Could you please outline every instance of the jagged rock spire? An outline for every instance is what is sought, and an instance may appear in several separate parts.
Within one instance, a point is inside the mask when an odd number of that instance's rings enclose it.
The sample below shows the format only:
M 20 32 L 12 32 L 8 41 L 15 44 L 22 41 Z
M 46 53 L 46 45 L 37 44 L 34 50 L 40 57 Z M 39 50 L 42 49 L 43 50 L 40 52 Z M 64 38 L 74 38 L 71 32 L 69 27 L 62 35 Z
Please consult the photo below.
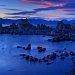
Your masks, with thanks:
M 27 18 L 25 19 L 20 19 L 20 22 L 23 26 L 25 24 L 29 24 L 29 22 Z

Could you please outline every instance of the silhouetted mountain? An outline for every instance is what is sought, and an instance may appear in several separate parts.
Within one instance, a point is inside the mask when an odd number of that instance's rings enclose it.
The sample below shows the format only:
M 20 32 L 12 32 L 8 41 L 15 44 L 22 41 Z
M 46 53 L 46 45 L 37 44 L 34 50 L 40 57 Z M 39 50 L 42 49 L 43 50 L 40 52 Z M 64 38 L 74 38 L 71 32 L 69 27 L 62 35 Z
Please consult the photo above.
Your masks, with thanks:
M 71 24 L 75 23 L 75 20 L 67 20 L 63 19 L 63 21 L 62 19 L 63 23 L 67 24 Z
M 29 22 L 34 25 L 41 24 L 45 24 L 49 26 L 55 27 L 57 24 L 58 20 L 52 20 L 48 21 L 50 20 L 38 19 L 29 19 Z M 19 19 L 15 20 L 10 19 L 6 19 L 0 18 L 0 22 L 3 22 L 5 26 L 6 25 L 11 25 L 9 24 L 14 23 L 18 24 L 19 23 Z M 63 19 L 62 21 L 67 24 L 70 24 L 75 23 L 75 20 L 67 20 Z
M 40 24 L 45 24 L 49 26 L 55 26 L 57 23 L 57 21 L 50 21 L 42 19 L 29 19 L 29 21 L 30 23 L 35 25 Z
M 29 19 L 29 22 L 34 25 L 41 24 L 45 24 L 49 26 L 55 26 L 57 23 L 57 21 L 50 21 L 42 19 Z M 7 24 L 8 25 L 12 23 L 19 23 L 19 19 L 15 20 L 8 19 L 4 19 L 0 18 L 0 22 L 2 22 L 6 25 Z
M 2 24 L 6 26 L 7 26 L 13 23 L 18 23 L 20 21 L 16 20 L 6 19 L 0 18 L 0 22 L 4 23 Z

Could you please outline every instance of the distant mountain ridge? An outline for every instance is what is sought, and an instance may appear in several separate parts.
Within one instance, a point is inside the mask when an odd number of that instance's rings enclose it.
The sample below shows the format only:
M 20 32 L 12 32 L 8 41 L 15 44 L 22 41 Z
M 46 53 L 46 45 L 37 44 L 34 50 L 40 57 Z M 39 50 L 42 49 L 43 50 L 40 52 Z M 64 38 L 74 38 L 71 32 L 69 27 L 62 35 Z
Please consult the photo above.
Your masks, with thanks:
M 6 19 L 0 18 L 0 22 L 3 22 L 3 24 L 9 24 L 14 23 L 18 23 L 18 20 Z
M 50 21 L 42 19 L 29 19 L 29 22 L 34 25 L 41 24 L 45 24 L 49 26 L 55 27 L 57 24 L 58 20 L 50 20 Z M 17 23 L 19 23 L 19 19 L 14 20 L 10 19 L 6 19 L 0 18 L 0 22 L 3 22 L 4 25 L 9 25 L 13 23 L 19 24 Z M 69 20 L 69 21 L 64 19 L 62 20 L 65 24 L 66 23 L 70 24 L 75 23 L 75 20 Z

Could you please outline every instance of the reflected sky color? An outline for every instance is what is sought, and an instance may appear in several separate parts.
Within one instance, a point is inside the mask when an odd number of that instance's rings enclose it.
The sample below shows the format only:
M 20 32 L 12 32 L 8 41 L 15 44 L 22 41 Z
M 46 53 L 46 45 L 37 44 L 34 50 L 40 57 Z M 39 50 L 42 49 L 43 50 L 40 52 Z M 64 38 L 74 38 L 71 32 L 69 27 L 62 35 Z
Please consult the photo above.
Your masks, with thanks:
M 0 18 L 13 18 L 11 19 L 24 18 L 28 17 L 31 18 L 40 18 L 50 20 L 59 19 L 63 18 L 61 19 L 75 19 L 75 0 L 0 0 Z

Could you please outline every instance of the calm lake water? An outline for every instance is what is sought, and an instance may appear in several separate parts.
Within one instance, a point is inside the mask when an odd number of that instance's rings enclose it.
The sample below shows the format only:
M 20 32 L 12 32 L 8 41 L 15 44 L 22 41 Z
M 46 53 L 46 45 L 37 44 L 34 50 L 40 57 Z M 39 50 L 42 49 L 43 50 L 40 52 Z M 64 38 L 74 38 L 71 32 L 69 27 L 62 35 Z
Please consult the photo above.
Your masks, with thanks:
M 67 41 L 56 43 L 49 42 L 46 40 L 52 37 L 48 36 L 44 36 L 46 37 L 41 36 L 27 35 L 8 35 L 2 34 L 4 35 L 0 35 L 0 75 L 65 75 L 72 70 L 73 64 L 71 60 L 70 61 L 70 57 L 66 57 L 66 59 L 65 60 L 57 59 L 53 61 L 54 63 L 50 65 L 46 65 L 45 63 L 31 63 L 27 61 L 18 55 L 24 53 L 29 55 L 33 55 L 32 56 L 40 58 L 47 55 L 48 54 L 52 53 L 53 52 L 57 50 L 55 49 L 62 49 L 67 48 L 67 51 L 74 50 L 75 50 L 75 42 L 68 41 L 67 43 Z M 16 46 L 19 45 L 23 46 L 27 46 L 30 42 L 32 45 L 32 50 L 30 51 L 26 51 L 22 49 L 17 49 Z M 46 47 L 47 49 L 47 51 L 43 53 L 38 53 L 37 49 L 35 48 L 38 46 Z

